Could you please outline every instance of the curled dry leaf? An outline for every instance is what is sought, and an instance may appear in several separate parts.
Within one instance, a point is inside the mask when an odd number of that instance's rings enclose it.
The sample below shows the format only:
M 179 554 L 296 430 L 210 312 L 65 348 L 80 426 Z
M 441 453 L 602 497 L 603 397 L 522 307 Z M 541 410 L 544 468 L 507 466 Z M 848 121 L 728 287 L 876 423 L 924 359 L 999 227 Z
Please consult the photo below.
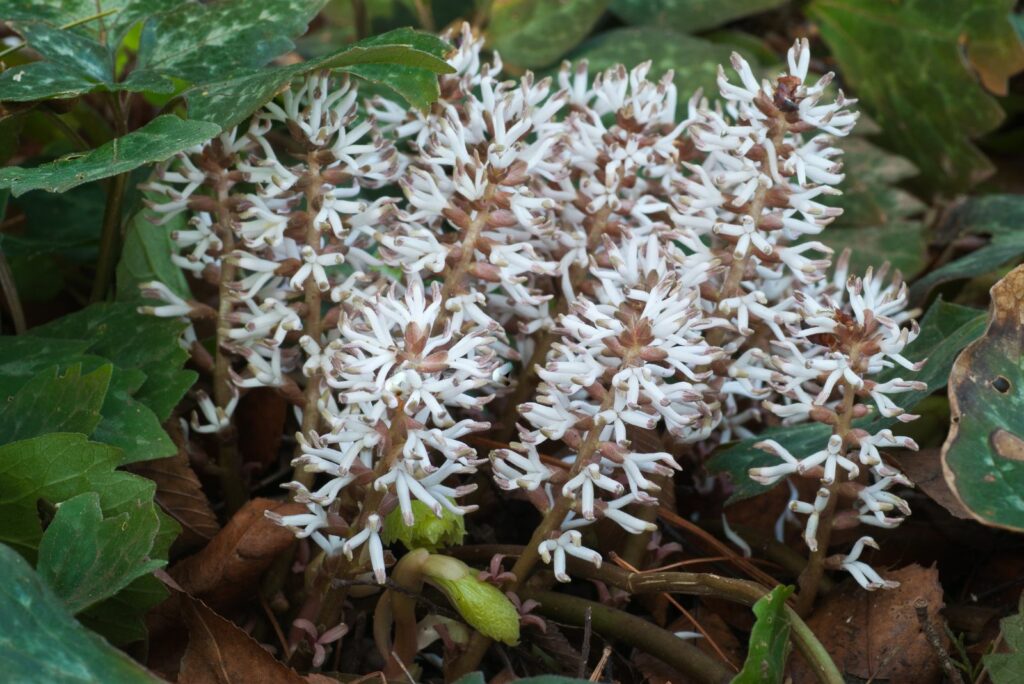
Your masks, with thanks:
M 261 576 L 275 559 L 294 542 L 294 535 L 287 529 L 274 524 L 265 517 L 265 511 L 273 509 L 284 515 L 293 514 L 306 509 L 298 504 L 283 504 L 267 499 L 253 499 L 236 513 L 224 528 L 201 551 L 177 564 L 170 570 L 170 574 L 186 592 L 217 609 L 225 609 L 251 597 L 256 590 Z
M 128 469 L 132 472 L 154 481 L 157 487 L 154 498 L 163 510 L 182 526 L 182 532 L 176 542 L 182 549 L 193 549 L 206 543 L 219 531 L 220 527 L 216 517 L 201 487 L 200 481 L 191 467 L 187 453 L 179 447 L 177 454 L 169 457 L 132 464 Z
M 910 453 L 888 454 L 897 465 L 914 483 L 917 488 L 955 517 L 967 520 L 974 519 L 950 487 L 944 476 L 940 448 L 922 449 L 919 453 Z
M 951 415 L 950 431 L 942 450 L 943 467 L 946 481 L 971 515 L 984 524 L 1024 532 L 1024 266 L 1019 266 L 990 289 L 992 302 L 988 327 L 983 336 L 966 347 L 954 364 L 948 387 Z
M 189 634 L 189 642 L 181 662 L 180 672 L 177 681 L 182 684 L 306 684 L 307 680 L 278 660 L 250 636 L 230 621 L 219 615 L 202 602 L 185 595 L 180 595 L 182 615 Z
M 851 581 L 846 582 L 825 598 L 807 622 L 808 627 L 818 636 L 840 670 L 846 674 L 864 680 L 927 684 L 940 681 L 941 669 L 937 656 L 921 630 L 915 611 L 914 602 L 921 598 L 928 603 L 928 615 L 945 641 L 945 636 L 939 625 L 939 612 L 943 606 L 943 596 L 937 569 L 911 565 L 895 571 L 881 573 L 885 579 L 901 582 L 899 587 L 890 590 L 867 592 Z M 791 664 L 794 684 L 810 684 L 818 680 L 803 658 L 794 655 Z

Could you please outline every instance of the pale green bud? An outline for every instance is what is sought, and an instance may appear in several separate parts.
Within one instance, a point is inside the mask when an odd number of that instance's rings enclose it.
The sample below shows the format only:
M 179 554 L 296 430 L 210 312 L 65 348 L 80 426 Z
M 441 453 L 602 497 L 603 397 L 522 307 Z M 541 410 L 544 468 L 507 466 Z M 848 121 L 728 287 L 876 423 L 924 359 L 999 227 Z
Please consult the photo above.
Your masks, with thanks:
M 429 507 L 418 500 L 413 500 L 412 505 L 414 516 L 414 524 L 410 526 L 405 525 L 400 509 L 396 508 L 386 516 L 382 531 L 383 541 L 388 544 L 399 541 L 408 549 L 424 548 L 432 552 L 440 548 L 461 544 L 465 535 L 465 526 L 463 517 L 454 514 L 447 509 L 443 509 L 440 519 Z
M 506 595 L 496 587 L 477 578 L 477 572 L 457 559 L 445 556 L 432 555 L 422 566 L 425 579 L 444 593 L 463 619 L 483 635 L 513 646 L 518 643 L 520 629 L 518 612 Z

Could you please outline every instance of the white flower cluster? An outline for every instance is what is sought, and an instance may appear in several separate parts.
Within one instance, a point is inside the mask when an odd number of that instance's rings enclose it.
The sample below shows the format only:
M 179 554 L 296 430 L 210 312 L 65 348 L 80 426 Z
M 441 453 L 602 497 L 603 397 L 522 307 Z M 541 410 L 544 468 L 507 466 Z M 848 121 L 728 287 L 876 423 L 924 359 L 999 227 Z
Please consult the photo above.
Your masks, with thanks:
M 792 510 L 809 516 L 805 538 L 815 548 L 818 522 L 843 476 L 857 491 L 856 518 L 871 525 L 894 526 L 908 507 L 891 489 L 910 482 L 883 461 L 879 449 L 915 445 L 885 429 L 872 436 L 849 424 L 873 404 L 882 416 L 907 419 L 890 395 L 920 388 L 920 382 L 875 378 L 895 364 L 914 369 L 901 353 L 916 335 L 902 282 L 884 283 L 884 272 L 847 280 L 844 259 L 829 278 L 831 250 L 815 237 L 842 212 L 821 202 L 843 178 L 835 138 L 847 135 L 858 117 L 843 94 L 827 98 L 831 74 L 807 83 L 810 54 L 805 40 L 793 45 L 787 74 L 760 82 L 739 55 L 732 58 L 739 85 L 719 73 L 720 103 L 693 96 L 681 121 L 672 73 L 649 81 L 650 63 L 590 75 L 586 62 L 564 66 L 556 78 L 501 80 L 501 62 L 481 60 L 482 42 L 464 25 L 449 59 L 456 73 L 440 77 L 441 98 L 425 113 L 379 97 L 361 103 L 353 84 L 314 74 L 257 113 L 244 133 L 232 131 L 166 165 L 146 188 L 165 197 L 152 208 L 167 215 L 189 211 L 189 229 L 174 231 L 175 263 L 194 276 L 222 285 L 216 307 L 185 299 L 157 282 L 149 286 L 155 315 L 218 318 L 220 351 L 235 363 L 234 388 L 276 387 L 304 413 L 297 466 L 320 479 L 287 485 L 308 513 L 277 519 L 331 554 L 361 552 L 380 582 L 385 578 L 383 527 L 392 510 L 412 526 L 416 500 L 438 515 L 469 511 L 455 500 L 472 489 L 465 478 L 484 462 L 464 438 L 490 428 L 489 416 L 520 415 L 519 440 L 489 456 L 497 486 L 522 493 L 544 511 L 564 510 L 559 528 L 535 549 L 564 581 L 566 554 L 600 563 L 601 554 L 583 546 L 582 528 L 606 518 L 635 535 L 655 527 L 637 512 L 680 467 L 675 456 L 704 457 L 721 442 L 752 437 L 756 423 L 818 421 L 833 424 L 835 434 L 819 453 L 793 455 L 775 441 L 761 443 L 783 463 L 750 473 L 765 484 L 795 475 L 817 476 L 823 485 L 814 504 L 794 502 Z M 237 393 L 218 402 L 200 396 L 194 430 L 216 434 L 228 428 Z M 884 582 L 857 558 L 868 537 L 838 564 L 870 589 Z M 639 448 L 653 441 L 674 452 Z

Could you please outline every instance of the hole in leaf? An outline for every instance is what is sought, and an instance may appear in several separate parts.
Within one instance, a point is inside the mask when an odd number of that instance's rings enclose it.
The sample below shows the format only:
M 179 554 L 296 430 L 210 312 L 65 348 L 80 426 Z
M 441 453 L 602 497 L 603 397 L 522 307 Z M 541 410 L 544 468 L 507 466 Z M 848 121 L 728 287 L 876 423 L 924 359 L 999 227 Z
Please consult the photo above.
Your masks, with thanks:
M 1006 394 L 1010 389 L 1011 385 L 1008 379 L 1002 376 L 997 376 L 992 382 L 992 387 L 1002 394 Z

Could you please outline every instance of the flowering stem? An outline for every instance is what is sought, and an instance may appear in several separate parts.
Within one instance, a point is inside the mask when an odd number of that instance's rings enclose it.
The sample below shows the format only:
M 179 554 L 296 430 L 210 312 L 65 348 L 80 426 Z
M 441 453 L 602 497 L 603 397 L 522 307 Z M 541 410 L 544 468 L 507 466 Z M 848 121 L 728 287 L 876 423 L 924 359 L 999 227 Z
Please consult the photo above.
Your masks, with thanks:
M 572 500 L 558 492 L 553 506 L 546 513 L 517 560 L 511 571 L 514 577 L 503 589 L 516 593 L 524 584 L 539 559 L 539 546 L 559 529 L 572 508 Z M 478 632 L 472 635 L 467 649 L 452 665 L 451 676 L 456 679 L 460 676 L 476 669 L 490 645 L 492 641 Z M 603 422 L 597 418 L 577 452 L 577 456 L 568 476 L 570 480 L 580 473 L 591 461 L 599 445 Z M 612 407 L 615 393 L 609 391 L 604 394 L 598 415 Z
M 812 609 L 824 575 L 824 562 L 828 552 L 835 512 L 838 502 L 838 491 L 843 480 L 844 469 L 838 468 L 833 482 L 826 487 L 829 493 L 829 498 L 825 508 L 820 515 L 816 533 L 817 547 L 811 554 L 807 565 L 798 578 L 799 592 L 796 598 L 795 609 L 800 616 L 807 616 Z M 855 389 L 844 379 L 839 384 L 843 394 L 843 402 L 837 414 L 837 418 L 834 428 L 834 433 L 843 439 L 843 447 L 845 448 L 852 421 L 855 396 Z M 850 365 L 856 364 L 856 350 L 850 356 Z
M 536 368 L 544 364 L 551 346 L 559 337 L 552 328 L 542 331 L 535 341 L 534 349 L 528 361 L 523 368 L 507 406 L 506 418 L 495 438 L 498 442 L 507 442 L 515 435 L 517 408 L 534 396 L 538 379 Z M 599 244 L 607 226 L 610 209 L 605 207 L 595 214 L 588 230 L 587 253 L 593 253 Z M 570 279 L 572 292 L 577 292 L 589 274 L 589 268 L 575 263 L 570 267 Z M 560 296 L 552 316 L 556 322 L 561 315 L 567 313 L 569 302 L 564 296 Z
M 328 625 L 334 625 L 341 621 L 342 609 L 347 593 L 347 586 L 333 586 L 333 580 L 348 575 L 353 569 L 361 566 L 360 562 L 353 563 L 341 556 L 324 558 L 316 576 L 309 600 L 321 603 L 316 623 L 320 629 Z M 402 452 L 406 437 L 404 399 L 399 399 L 398 405 L 392 412 L 392 420 L 388 432 L 387 451 L 375 466 L 372 481 L 389 472 Z M 378 512 L 387 491 L 370 488 L 364 496 L 362 508 L 357 518 L 351 525 L 351 530 L 358 531 L 364 528 L 370 515 Z
M 322 201 L 322 183 L 319 176 L 320 164 L 315 151 L 307 154 L 307 172 L 310 182 L 306 185 L 305 192 L 307 220 L 305 242 L 319 253 L 321 240 L 320 233 L 315 220 Z M 303 323 L 303 332 L 310 337 L 318 347 L 322 341 L 322 313 L 321 292 L 315 278 L 309 276 L 305 282 L 304 302 L 306 311 Z M 319 426 L 319 413 L 317 403 L 320 396 L 320 369 L 318 365 L 307 379 L 304 395 L 303 415 L 301 429 L 302 435 L 307 436 Z M 307 488 L 311 486 L 315 478 L 315 474 L 296 466 L 293 478 Z M 301 455 L 301 446 L 296 446 L 296 456 Z
M 230 325 L 228 321 L 234 300 L 234 294 L 230 287 L 236 276 L 237 266 L 232 258 L 221 259 L 219 279 L 218 322 L 216 333 L 213 386 L 214 400 L 217 407 L 225 409 L 233 399 L 235 390 L 230 374 L 230 358 L 224 347 L 229 341 Z M 218 433 L 218 469 L 228 515 L 242 507 L 248 498 L 248 493 L 243 485 L 240 454 L 237 445 L 237 431 L 233 423 Z M 229 197 L 225 181 L 221 180 L 217 186 L 217 219 L 220 229 L 219 233 L 223 255 L 230 255 L 234 248 L 233 215 L 228 203 Z

